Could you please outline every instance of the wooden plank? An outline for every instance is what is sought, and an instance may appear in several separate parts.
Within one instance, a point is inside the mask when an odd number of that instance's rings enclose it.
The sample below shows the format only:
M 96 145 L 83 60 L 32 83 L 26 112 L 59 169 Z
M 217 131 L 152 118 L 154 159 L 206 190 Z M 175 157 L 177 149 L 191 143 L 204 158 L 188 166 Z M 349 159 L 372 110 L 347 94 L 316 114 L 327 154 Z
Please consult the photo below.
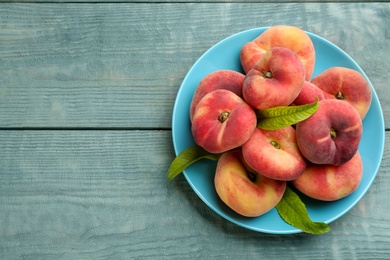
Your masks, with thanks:
M 390 52 L 390 40 L 387 26 L 390 22 L 390 3 L 313 3 L 219 4 L 165 4 L 120 4 L 1 4 L 0 13 L 0 128 L 45 127 L 49 128 L 112 127 L 144 129 L 149 128 L 170 128 L 172 110 L 176 94 L 185 75 L 196 60 L 209 48 L 226 37 L 246 29 L 279 24 L 291 24 L 312 32 L 330 40 L 351 55 L 368 75 L 380 97 L 387 126 L 390 122 L 390 98 L 387 94 L 389 63 L 386 58 Z
M 260 255 L 265 259 L 317 259 L 319 255 L 324 259 L 387 259 L 389 252 L 390 217 L 386 209 L 390 207 L 390 176 L 387 172 L 390 164 L 389 133 L 385 134 L 387 138 L 383 162 L 377 177 L 368 192 L 356 207 L 331 225 L 332 232 L 318 236 L 309 236 L 302 234 L 283 236 L 258 233 L 241 228 L 223 219 L 207 207 L 190 188 L 184 177 L 180 176 L 169 184 L 165 178 L 166 170 L 174 156 L 170 139 L 171 131 L 0 131 L 0 259 L 136 259 L 140 258 L 153 259 L 215 259 L 224 258 L 239 259 L 243 258 L 256 259 Z

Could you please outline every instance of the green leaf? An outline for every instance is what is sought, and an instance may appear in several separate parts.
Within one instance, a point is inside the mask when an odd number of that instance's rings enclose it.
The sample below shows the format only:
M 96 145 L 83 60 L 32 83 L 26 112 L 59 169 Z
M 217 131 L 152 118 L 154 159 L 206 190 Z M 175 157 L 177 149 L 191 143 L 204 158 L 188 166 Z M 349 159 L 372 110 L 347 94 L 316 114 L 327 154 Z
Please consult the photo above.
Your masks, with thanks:
M 317 111 L 318 107 L 318 101 L 308 104 L 297 106 L 281 106 L 272 108 L 264 109 L 256 111 L 258 122 L 257 127 L 266 130 L 274 130 L 289 126 L 295 124 L 308 118 Z
M 171 164 L 169 168 L 167 173 L 167 177 L 169 181 L 176 177 L 177 176 L 185 169 L 192 164 L 202 159 L 218 160 L 221 155 L 222 154 L 213 154 L 208 152 L 202 148 L 198 146 L 194 146 L 186 149 L 179 153 L 175 158 Z
M 322 222 L 313 222 L 310 218 L 304 204 L 296 193 L 288 187 L 287 187 L 284 195 L 281 200 L 276 206 L 278 213 L 283 220 L 287 223 L 301 230 L 306 233 L 313 234 L 322 234 L 330 231 L 330 227 L 326 223 Z

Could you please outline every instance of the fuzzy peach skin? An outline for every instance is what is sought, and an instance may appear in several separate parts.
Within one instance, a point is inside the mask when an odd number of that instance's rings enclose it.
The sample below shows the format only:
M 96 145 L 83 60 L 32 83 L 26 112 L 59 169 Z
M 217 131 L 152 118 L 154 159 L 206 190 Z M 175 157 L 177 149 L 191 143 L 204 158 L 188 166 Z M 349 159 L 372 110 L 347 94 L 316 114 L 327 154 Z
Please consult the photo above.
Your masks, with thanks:
M 276 130 L 263 130 L 257 128 L 250 138 L 242 147 L 242 152 L 244 160 L 249 167 L 258 173 L 272 179 L 287 181 L 295 179 L 302 174 L 306 166 L 306 162 L 304 158 L 301 154 L 296 143 L 295 129 L 290 126 Z
M 312 83 L 308 81 L 304 81 L 303 87 L 301 91 L 297 97 L 293 102 L 292 105 L 303 105 L 313 103 L 324 99 L 324 95 L 322 90 Z
M 356 190 L 360 184 L 363 172 L 363 166 L 359 151 L 349 161 L 339 166 L 329 165 L 308 164 L 306 169 L 302 175 L 296 179 L 292 181 L 292 184 L 302 193 L 312 198 L 324 201 L 334 201 L 346 197 Z
M 214 153 L 221 153 L 240 146 L 246 142 L 249 139 L 257 125 L 257 119 L 254 110 L 248 105 L 238 96 L 229 90 L 219 89 L 206 94 L 199 102 L 195 110 L 192 123 L 192 132 L 195 142 L 209 152 Z
M 231 70 L 217 70 L 206 75 L 199 83 L 194 93 L 190 107 L 190 119 L 192 120 L 193 116 L 196 106 L 202 98 L 208 93 L 214 90 L 219 89 L 224 89 L 229 90 L 233 92 L 240 97 L 242 97 L 242 87 L 245 75 L 239 72 Z
M 244 99 L 249 105 L 256 109 L 264 109 L 272 107 L 290 105 L 296 98 L 302 89 L 305 79 L 305 73 L 302 63 L 296 54 L 289 49 L 281 47 L 277 47 L 269 50 L 264 55 L 247 74 L 245 77 L 242 90 Z
M 372 100 L 372 92 L 369 83 L 363 75 L 359 72 L 355 70 L 343 67 L 333 67 L 324 71 L 310 81 L 324 91 L 325 98 L 330 99 L 337 99 L 344 100 L 351 104 L 358 112 L 361 118 L 364 119 L 370 107 Z
M 246 168 L 242 160 L 241 152 L 239 149 L 227 152 L 222 155 L 218 161 L 214 181 L 215 188 L 218 195 L 223 202 L 238 214 L 248 217 L 257 217 L 267 212 L 276 206 L 283 196 L 286 186 L 286 182 L 270 179 L 261 175 L 249 172 Z
M 319 106 L 317 111 L 307 119 L 296 124 L 296 135 L 298 147 L 305 158 L 311 162 L 317 164 L 325 164 L 340 165 L 345 163 L 353 157 L 357 151 L 362 135 L 363 128 L 361 119 L 355 108 L 347 102 L 335 99 L 326 99 L 319 102 Z
M 242 48 L 240 54 L 240 60 L 245 73 L 252 69 L 254 65 L 265 53 L 267 51 L 275 47 L 285 47 L 290 49 L 296 53 L 302 62 L 305 69 L 306 80 L 310 80 L 314 70 L 315 60 L 315 51 L 313 43 L 307 33 L 301 29 L 294 26 L 278 25 L 269 28 L 252 41 L 245 44 Z

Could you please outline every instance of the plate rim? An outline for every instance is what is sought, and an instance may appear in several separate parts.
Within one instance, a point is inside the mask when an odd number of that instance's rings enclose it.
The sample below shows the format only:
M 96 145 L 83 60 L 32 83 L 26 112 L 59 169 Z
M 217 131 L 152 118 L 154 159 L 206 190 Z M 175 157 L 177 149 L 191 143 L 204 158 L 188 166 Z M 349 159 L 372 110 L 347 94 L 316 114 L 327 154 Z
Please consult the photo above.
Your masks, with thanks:
M 342 211 L 342 212 L 323 222 L 330 224 L 344 215 L 359 203 L 359 202 L 367 192 L 371 186 L 377 175 L 383 158 L 385 139 L 385 131 L 383 111 L 377 94 L 371 82 L 366 74 L 361 67 L 357 64 L 355 60 L 351 57 L 343 50 L 338 46 L 330 41 L 318 35 L 311 32 L 305 31 L 310 37 L 324 42 L 337 50 L 348 58 L 353 65 L 357 67 L 369 83 L 372 93 L 372 98 L 377 101 L 377 107 L 380 117 L 379 123 L 381 128 L 380 134 L 383 138 L 380 144 L 380 153 L 378 159 L 379 163 L 375 166 L 373 175 L 366 184 L 366 186 L 357 198 Z M 256 32 L 260 33 L 272 26 L 266 26 L 264 27 L 257 27 L 237 32 L 219 41 L 206 50 L 191 66 L 184 77 L 176 95 L 172 115 L 172 137 L 175 154 L 177 156 L 180 152 L 175 141 L 175 135 L 176 129 L 174 117 L 178 108 L 179 101 L 179 97 L 183 91 L 186 82 L 191 75 L 197 64 L 201 62 L 204 57 L 225 42 L 235 37 L 245 34 Z M 212 205 L 196 187 L 190 179 L 185 169 L 182 173 L 183 173 L 187 182 L 191 188 L 204 203 L 218 215 L 227 220 L 243 228 L 254 231 L 271 234 L 278 234 L 282 235 L 287 234 L 292 234 L 303 233 L 303 231 L 290 225 L 292 229 L 286 230 L 279 230 L 259 228 L 243 224 L 229 215 L 222 213 Z

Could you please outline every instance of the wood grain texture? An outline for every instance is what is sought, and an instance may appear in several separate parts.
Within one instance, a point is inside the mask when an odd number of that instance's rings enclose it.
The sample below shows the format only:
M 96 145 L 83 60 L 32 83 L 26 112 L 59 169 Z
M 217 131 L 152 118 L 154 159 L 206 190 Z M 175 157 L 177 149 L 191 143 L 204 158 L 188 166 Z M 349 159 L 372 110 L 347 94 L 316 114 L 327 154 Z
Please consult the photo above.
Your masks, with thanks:
M 185 1 L 126 1 L 116 0 L 104 3 L 73 0 L 59 4 L 54 1 L 31 1 L 31 5 L 10 1 L 0 1 L 0 259 L 319 259 L 388 259 L 390 252 L 390 217 L 387 210 L 390 206 L 390 144 L 388 131 L 383 160 L 377 178 L 363 199 L 343 217 L 331 224 L 332 232 L 318 236 L 302 234 L 282 236 L 253 232 L 230 223 L 212 211 L 193 191 L 182 174 L 169 184 L 164 176 L 174 156 L 170 127 L 173 104 L 182 80 L 195 61 L 214 44 L 235 33 L 251 28 L 281 24 L 291 24 L 326 38 L 347 52 L 364 70 L 373 84 L 381 102 L 387 128 L 390 123 L 390 99 L 388 91 L 390 64 L 387 58 L 390 51 L 390 3 L 331 2 L 311 3 L 283 1 L 264 2 L 219 0 L 195 2 Z
M 390 99 L 387 93 L 390 64 L 386 58 L 390 52 L 390 3 L 225 3 L 185 3 L 181 4 L 143 3 L 115 4 L 11 4 L 1 3 L 0 11 L 0 128 L 22 128 L 26 127 L 49 128 L 102 128 L 106 127 L 135 129 L 156 128 L 170 129 L 174 101 L 182 80 L 194 62 L 207 50 L 222 39 L 240 31 L 257 27 L 284 24 L 294 25 L 324 37 L 345 50 L 364 70 L 373 84 L 380 98 L 387 127 L 390 123 Z
M 270 235 L 247 230 L 225 220 L 211 210 L 200 200 L 181 175 L 168 184 L 165 178 L 166 170 L 174 156 L 171 141 L 171 131 L 0 131 L 0 259 L 7 259 L 244 259 L 367 259 L 388 259 L 390 238 L 390 217 L 386 210 L 390 205 L 390 177 L 388 173 L 390 161 L 389 141 L 387 141 L 382 166 L 372 186 L 360 202 L 349 212 L 331 225 L 332 231 L 324 235 L 314 236 L 304 234 L 288 235 Z

